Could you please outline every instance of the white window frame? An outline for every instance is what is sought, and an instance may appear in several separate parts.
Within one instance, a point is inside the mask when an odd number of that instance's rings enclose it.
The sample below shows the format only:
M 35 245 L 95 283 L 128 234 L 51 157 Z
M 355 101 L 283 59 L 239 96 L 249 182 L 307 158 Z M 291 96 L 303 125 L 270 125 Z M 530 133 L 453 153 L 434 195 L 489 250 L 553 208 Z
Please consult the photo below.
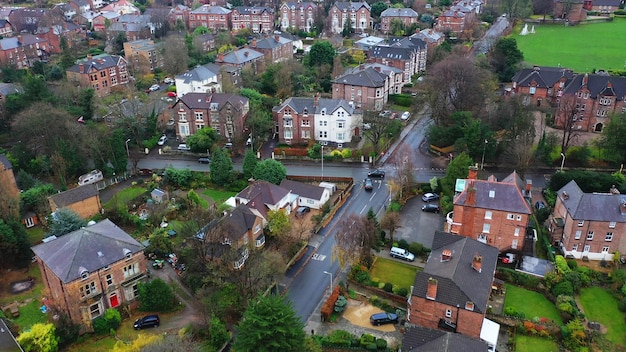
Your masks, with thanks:
M 514 214 L 509 214 L 511 213 L 507 214 L 507 220 L 514 220 L 515 216 L 514 218 Z
M 491 220 L 492 218 L 492 211 L 487 211 L 486 210 L 484 219 L 486 219 Z
M 139 266 L 137 262 L 136 262 L 134 263 L 133 263 L 123 267 L 123 272 L 124 278 L 129 278 L 139 274 Z
M 445 317 L 450 318 L 452 317 L 452 310 L 450 309 L 446 309 L 445 313 Z
M 515 228 L 514 232 L 514 236 L 517 237 L 519 236 L 520 232 L 520 228 Z
M 578 248 L 578 244 L 574 244 L 572 247 L 572 251 L 575 252 L 576 252 Z
M 580 231 L 576 231 L 575 234 L 575 239 L 577 240 L 581 238 L 582 232 L 583 231 L 578 230 Z
M 590 245 L 585 245 L 583 249 L 583 253 L 587 253 L 590 252 Z
M 478 235 L 477 239 L 479 242 L 486 243 L 488 242 L 488 236 L 485 234 L 482 233 Z
M 518 239 L 513 239 L 515 240 L 512 240 L 511 248 L 513 249 L 517 249 L 518 247 Z
M 578 222 L 578 226 L 581 227 L 584 225 L 584 220 L 579 220 Z
M 616 226 L 616 222 L 609 222 L 609 223 L 608 227 L 611 228 L 615 228 Z
M 601 253 L 609 253 L 610 247 L 608 246 L 603 246 L 602 251 L 601 249 Z
M 593 240 L 594 235 L 594 231 L 588 231 L 588 233 L 586 239 L 586 240 L 590 241 Z
M 482 233 L 486 233 L 486 234 L 490 233 L 490 225 L 489 223 L 485 223 L 484 222 L 483 227 Z
M 522 215 L 516 215 L 516 219 L 517 221 L 521 221 L 522 219 Z
M 605 241 L 612 241 L 613 237 L 614 237 L 614 233 L 612 232 L 607 232 L 606 236 L 605 237 Z

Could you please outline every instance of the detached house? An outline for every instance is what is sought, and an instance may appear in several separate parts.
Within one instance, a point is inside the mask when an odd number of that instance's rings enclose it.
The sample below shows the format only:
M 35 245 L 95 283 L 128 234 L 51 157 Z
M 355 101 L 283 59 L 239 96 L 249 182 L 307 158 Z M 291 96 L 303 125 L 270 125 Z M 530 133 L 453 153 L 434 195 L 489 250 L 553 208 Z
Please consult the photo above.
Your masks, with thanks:
M 524 184 L 515 171 L 500 182 L 492 176 L 487 180 L 477 180 L 477 167 L 470 167 L 470 173 L 461 192 L 454 199 L 454 208 L 453 219 L 449 232 L 471 238 L 494 247 L 501 251 L 513 250 L 520 251 L 525 247 L 526 229 L 529 223 L 529 218 L 532 213 L 529 201 L 531 184 Z
M 423 271 L 417 273 L 407 306 L 407 323 L 411 326 L 417 326 L 429 329 L 437 329 L 458 333 L 477 340 L 480 336 L 488 306 L 488 301 L 492 288 L 492 284 L 497 262 L 498 249 L 470 238 L 439 231 L 436 231 L 430 256 Z
M 101 96 L 108 95 L 113 88 L 120 86 L 126 86 L 129 82 L 129 76 L 127 68 L 127 61 L 123 57 L 115 55 L 102 54 L 92 57 L 89 54 L 86 59 L 80 60 L 78 64 L 71 67 L 66 70 L 67 80 L 84 88 L 91 87 L 95 89 L 96 95 Z
M 123 44 L 126 60 L 132 64 L 135 70 L 140 71 L 144 73 L 148 73 L 164 65 L 164 61 L 160 51 L 161 46 L 156 44 L 152 39 L 145 39 L 143 40 L 128 41 Z
M 51 212 L 54 212 L 62 208 L 68 208 L 75 212 L 83 219 L 87 219 L 101 212 L 102 208 L 97 186 L 95 183 L 78 187 L 49 196 L 48 200 Z
M 403 73 L 400 69 L 376 63 L 367 63 L 347 70 L 343 75 L 339 76 L 332 81 L 333 99 L 342 99 L 347 100 L 355 104 L 357 108 L 364 108 L 377 110 L 381 110 L 388 100 L 389 94 L 399 94 L 403 85 Z
M 607 193 L 584 193 L 573 179 L 558 191 L 554 210 L 549 218 L 549 228 L 553 244 L 561 248 L 565 256 L 579 259 L 584 258 L 591 260 L 604 260 L 611 261 L 615 252 L 626 253 L 626 196 L 620 194 L 616 189 L 612 189 Z
M 314 98 L 303 98 L 295 97 L 289 98 L 279 106 L 273 108 L 273 115 L 278 127 L 279 142 L 289 144 L 302 144 L 314 140 L 325 145 L 330 143 L 339 147 L 346 143 L 351 142 L 353 136 L 359 135 L 359 129 L 362 123 L 362 112 L 349 102 L 341 99 L 329 99 L 321 98 L 318 93 Z
M 351 28 L 355 30 L 356 33 L 364 33 L 371 25 L 371 6 L 366 2 L 335 2 L 331 7 L 329 11 L 329 15 L 331 19 L 331 32 L 337 34 L 342 32 L 346 24 L 349 23 Z
M 303 206 L 307 206 L 314 209 L 319 209 L 330 199 L 331 193 L 330 189 L 323 187 L 287 179 L 284 179 L 279 186 L 288 190 L 292 193 L 297 195 L 298 199 L 298 205 Z
M 147 264 L 142 245 L 115 224 L 107 219 L 92 225 L 88 226 L 42 244 L 32 247 L 47 293 L 46 305 L 55 310 L 66 313 L 73 322 L 80 325 L 83 332 L 92 331 L 92 320 L 104 314 L 106 309 L 126 306 L 137 307 L 138 284 L 147 279 Z
M 417 73 L 425 71 L 426 67 L 427 45 L 423 40 L 414 35 L 410 37 L 392 38 L 390 43 L 385 45 L 380 44 L 370 49 L 369 54 L 368 62 L 373 62 L 393 67 L 402 70 L 403 74 L 403 83 L 411 83 L 411 77 Z
M 236 205 L 244 204 L 252 209 L 256 209 L 261 216 L 266 220 L 268 211 L 275 211 L 284 209 L 288 215 L 297 208 L 297 195 L 293 194 L 290 190 L 265 181 L 253 181 L 250 185 L 236 195 L 235 200 Z
M 175 77 L 176 89 L 178 97 L 183 96 L 188 93 L 221 93 L 222 90 L 221 85 L 221 71 L 218 65 L 209 63 L 205 65 L 197 67 L 182 74 Z
M 259 51 L 251 49 L 247 47 L 240 48 L 225 54 L 219 53 L 215 63 L 221 66 L 229 66 L 236 69 L 239 72 L 244 69 L 249 69 L 255 74 L 262 72 L 264 70 L 265 64 L 264 55 Z
M 187 93 L 178 100 L 171 108 L 175 113 L 175 128 L 177 137 L 184 141 L 187 136 L 195 134 L 199 130 L 205 127 L 211 127 L 220 135 L 229 140 L 245 140 L 243 132 L 249 109 L 249 99 L 235 94 L 213 93 L 214 94 L 200 93 Z
M 279 9 L 280 15 L 280 28 L 282 31 L 286 31 L 290 29 L 299 29 L 310 32 L 315 22 L 318 10 L 318 6 L 312 2 L 300 2 L 302 1 L 292 2 L 283 2 Z
M 382 12 L 380 16 L 381 24 L 381 31 L 385 34 L 390 33 L 392 29 L 391 25 L 394 20 L 397 20 L 401 22 L 405 28 L 407 28 L 414 24 L 418 23 L 419 19 L 419 14 L 410 8 L 388 8 Z
M 48 42 L 45 38 L 26 33 L 17 35 L 18 36 L 0 39 L 0 64 L 4 66 L 14 66 L 18 69 L 22 69 L 32 67 L 36 61 L 48 61 L 50 54 L 50 46 Z
M 266 35 L 261 39 L 257 40 L 256 38 L 252 40 L 251 48 L 263 54 L 264 56 L 264 61 L 274 63 L 281 62 L 293 58 L 293 49 L 294 45 L 292 40 L 281 35 L 281 34 L 276 33 L 272 36 Z

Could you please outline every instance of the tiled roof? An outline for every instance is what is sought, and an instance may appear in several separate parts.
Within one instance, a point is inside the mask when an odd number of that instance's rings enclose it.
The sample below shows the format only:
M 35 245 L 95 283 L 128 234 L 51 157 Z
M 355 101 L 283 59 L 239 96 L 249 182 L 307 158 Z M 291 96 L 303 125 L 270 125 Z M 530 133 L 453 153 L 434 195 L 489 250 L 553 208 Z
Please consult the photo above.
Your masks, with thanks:
M 256 41 L 256 46 L 252 48 L 267 49 L 271 49 L 284 46 L 289 44 L 293 42 L 293 41 L 280 35 L 274 35 L 276 36 L 271 36 Z
M 535 80 L 537 87 L 546 88 L 552 87 L 563 77 L 569 80 L 576 75 L 571 70 L 563 68 L 549 67 L 543 67 L 538 66 L 531 68 L 526 68 L 519 71 L 512 77 L 512 82 L 516 82 L 516 86 L 529 86 Z
M 0 163 L 3 167 L 4 170 L 8 170 L 12 169 L 12 165 L 8 158 L 7 158 L 6 154 L 0 154 Z
M 365 67 L 361 66 L 355 71 L 346 73 L 338 77 L 331 82 L 335 83 L 346 84 L 348 85 L 367 87 L 384 87 L 387 77 L 386 75 L 382 73 L 371 67 Z
M 327 115 L 331 114 L 338 109 L 342 108 L 350 114 L 355 114 L 355 108 L 350 105 L 348 101 L 341 99 L 335 99 L 319 98 L 317 107 L 314 106 L 314 98 L 291 97 L 286 100 L 280 105 L 274 108 L 275 111 L 280 111 L 288 106 L 299 114 L 303 113 L 305 109 L 310 113 L 319 114 L 324 108 Z
M 119 56 L 115 55 L 102 54 L 92 57 L 91 59 L 87 58 L 82 59 L 77 61 L 77 64 L 67 69 L 68 71 L 75 72 L 84 73 L 82 74 L 89 73 L 93 69 L 99 71 L 104 69 L 118 66 L 118 63 L 124 59 Z M 82 72 L 81 69 L 81 63 L 82 65 Z
M 369 9 L 370 11 L 371 7 L 367 2 L 336 2 L 335 5 L 337 8 L 343 11 L 344 9 L 348 10 L 357 11 L 362 7 L 365 7 L 368 11 Z
M 190 14 L 194 15 L 203 14 L 226 15 L 227 15 L 232 11 L 220 6 L 202 5 L 202 6 L 196 9 L 191 11 Z
M 217 110 L 221 110 L 225 105 L 226 103 L 230 103 L 235 110 L 239 111 L 248 103 L 249 99 L 245 97 L 236 94 L 222 93 L 187 93 L 181 97 L 177 103 L 183 104 L 192 109 L 210 109 L 211 104 L 218 104 Z
M 621 204 L 626 203 L 626 195 L 606 193 L 584 193 L 573 179 L 558 191 L 558 196 L 565 206 L 570 216 L 575 220 L 594 221 L 613 222 L 626 223 L 626 215 L 621 213 Z M 566 199 L 563 192 L 568 195 Z
M 286 6 L 290 8 L 305 8 L 310 7 L 315 8 L 316 6 L 316 4 L 312 2 L 286 2 L 280 7 L 285 6 Z
M 221 62 L 226 63 L 238 65 L 239 64 L 241 65 L 259 58 L 263 58 L 263 54 L 255 50 L 248 48 L 240 48 L 242 49 L 235 50 L 231 52 L 224 56 Z
M 414 283 L 413 295 L 420 297 L 425 297 L 429 278 L 435 278 L 438 282 L 435 301 L 451 306 L 465 307 L 467 302 L 474 302 L 474 311 L 485 313 L 495 271 L 498 253 L 498 249 L 470 238 L 440 231 L 436 231 L 434 237 L 431 253 L 423 271 L 417 274 Z M 475 255 L 482 255 L 482 268 L 480 273 L 471 266 Z M 442 253 L 445 249 L 451 251 L 452 255 L 450 261 L 441 261 Z
M 100 222 L 69 233 L 49 242 L 32 247 L 33 252 L 46 264 L 62 282 L 68 283 L 81 277 L 81 272 L 85 270 L 90 273 L 95 272 L 105 267 L 124 259 L 128 253 L 137 253 L 143 251 L 143 246 L 123 230 L 107 219 Z
M 277 185 L 265 181 L 259 180 L 261 181 L 255 181 L 250 185 L 240 192 L 237 197 L 250 201 L 260 195 L 262 203 L 274 206 L 278 204 L 290 191 Z M 250 204 L 247 205 L 251 206 Z
M 370 57 L 374 57 L 392 60 L 410 60 L 413 50 L 401 47 L 397 47 L 384 45 L 379 45 L 370 49 L 369 54 Z
M 290 190 L 293 193 L 306 198 L 318 200 L 322 198 L 325 188 L 309 184 L 291 180 L 285 179 L 281 182 L 280 187 Z
M 587 83 L 586 85 L 592 98 L 596 98 L 600 95 L 605 94 L 616 97 L 618 101 L 623 100 L 626 95 L 626 77 L 611 76 L 606 74 L 578 74 L 569 81 L 564 89 L 564 93 L 576 94 L 583 86 L 585 77 L 587 77 Z M 607 91 L 607 88 L 612 89 Z
M 454 200 L 454 205 L 471 206 L 479 208 L 510 212 L 520 214 L 531 214 L 531 209 L 522 192 L 524 186 L 518 178 L 512 176 L 500 182 L 487 180 L 467 180 L 465 190 L 458 195 Z M 471 205 L 466 204 L 468 190 L 472 181 L 475 192 L 475 204 Z
M 381 13 L 380 17 L 414 17 L 418 18 L 418 13 L 413 10 L 414 9 L 408 8 L 388 8 Z
M 184 83 L 190 83 L 195 81 L 200 82 L 207 80 L 218 75 L 220 71 L 215 72 L 204 66 L 198 66 L 174 78 L 184 80 Z
M 592 2 L 592 6 L 607 6 L 618 7 L 622 4 L 623 0 L 593 0 Z
M 455 352 L 459 351 L 468 352 L 483 352 L 487 351 L 488 343 L 459 334 L 437 330 L 429 329 L 421 327 L 408 327 L 402 339 L 402 352 Z
M 35 44 L 38 43 L 45 43 L 48 41 L 31 34 L 25 33 L 20 35 L 21 38 L 16 37 L 5 38 L 0 40 L 0 50 L 8 50 Z
M 87 185 L 81 186 L 59 193 L 55 194 L 50 197 L 59 208 L 62 208 L 70 205 L 93 197 L 99 194 L 96 184 L 89 184 Z
M 245 6 L 238 6 L 234 8 L 234 11 L 236 11 L 240 14 L 244 15 L 261 14 L 264 12 L 270 13 L 270 14 L 274 12 L 273 9 L 267 7 Z

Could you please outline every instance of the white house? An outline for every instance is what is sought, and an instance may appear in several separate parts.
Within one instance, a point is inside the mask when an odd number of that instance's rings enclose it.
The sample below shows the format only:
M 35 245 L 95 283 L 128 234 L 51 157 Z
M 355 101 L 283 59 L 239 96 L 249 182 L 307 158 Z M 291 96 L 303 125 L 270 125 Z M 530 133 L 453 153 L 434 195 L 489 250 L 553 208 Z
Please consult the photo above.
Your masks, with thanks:
M 182 74 L 175 77 L 176 91 L 179 98 L 188 93 L 221 93 L 222 90 L 220 76 L 220 66 L 213 64 L 208 64 L 203 66 L 199 66 Z
M 292 180 L 284 179 L 279 186 L 298 196 L 298 205 L 303 206 L 307 206 L 314 209 L 319 209 L 330 199 L 331 193 L 329 188 L 322 187 Z

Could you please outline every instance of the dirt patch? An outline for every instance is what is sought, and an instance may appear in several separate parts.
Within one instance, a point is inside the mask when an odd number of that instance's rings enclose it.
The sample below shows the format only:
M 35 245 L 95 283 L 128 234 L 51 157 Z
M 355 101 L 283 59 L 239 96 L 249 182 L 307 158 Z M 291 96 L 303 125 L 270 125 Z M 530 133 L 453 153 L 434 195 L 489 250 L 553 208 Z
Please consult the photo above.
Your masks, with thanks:
M 392 332 L 397 330 L 394 324 L 387 324 L 378 326 L 374 326 L 370 323 L 369 319 L 372 314 L 383 312 L 380 308 L 376 307 L 365 302 L 349 299 L 347 307 L 343 314 L 343 317 L 348 320 L 351 324 L 384 332 Z

